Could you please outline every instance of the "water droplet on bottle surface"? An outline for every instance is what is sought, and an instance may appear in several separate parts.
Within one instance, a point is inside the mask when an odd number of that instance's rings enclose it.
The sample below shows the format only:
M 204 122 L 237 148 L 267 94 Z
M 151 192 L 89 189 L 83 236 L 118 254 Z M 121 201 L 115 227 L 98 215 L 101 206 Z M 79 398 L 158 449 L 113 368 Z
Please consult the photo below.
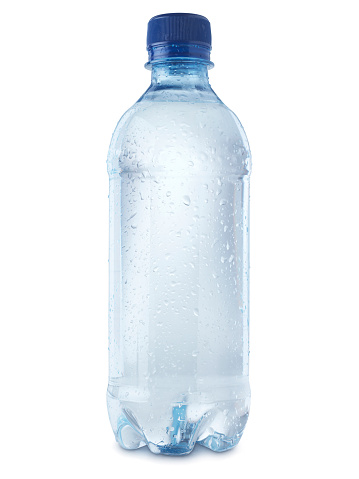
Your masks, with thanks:
M 189 206 L 191 203 L 190 197 L 188 195 L 184 195 L 186 196 L 183 196 L 183 203 L 187 206 Z

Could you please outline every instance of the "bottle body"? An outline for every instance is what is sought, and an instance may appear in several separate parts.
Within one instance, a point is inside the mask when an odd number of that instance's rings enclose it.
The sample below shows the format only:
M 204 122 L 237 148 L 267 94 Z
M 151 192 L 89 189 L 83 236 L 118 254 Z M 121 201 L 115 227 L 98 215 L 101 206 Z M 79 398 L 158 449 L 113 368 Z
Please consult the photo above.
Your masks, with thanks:
M 110 179 L 110 242 L 109 383 L 107 397 L 110 421 L 117 440 L 124 448 L 132 449 L 147 445 L 153 453 L 188 454 L 197 442 L 216 451 L 226 450 L 237 444 L 243 432 L 249 412 L 248 351 L 249 195 L 250 151 L 243 129 L 235 116 L 216 96 L 210 88 L 198 88 L 200 80 L 191 78 L 191 88 L 173 75 L 171 86 L 158 82 L 126 113 L 114 132 L 108 158 L 108 168 Z M 171 77 L 165 65 L 163 78 Z

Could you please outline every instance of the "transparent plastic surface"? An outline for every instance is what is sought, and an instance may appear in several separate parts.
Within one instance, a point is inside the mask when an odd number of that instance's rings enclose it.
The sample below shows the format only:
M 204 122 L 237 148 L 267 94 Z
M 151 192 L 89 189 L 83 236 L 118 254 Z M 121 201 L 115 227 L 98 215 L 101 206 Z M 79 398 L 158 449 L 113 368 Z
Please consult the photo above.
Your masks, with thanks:
M 116 439 L 125 449 L 135 449 L 147 445 L 152 452 L 167 454 L 188 454 L 197 442 L 215 451 L 223 451 L 234 447 L 241 438 L 249 414 L 250 394 L 248 375 L 248 352 L 249 194 L 250 152 L 244 131 L 236 116 L 219 100 L 209 86 L 206 63 L 172 61 L 153 66 L 151 87 L 120 121 L 113 135 L 108 158 L 108 170 L 110 178 L 110 290 L 109 313 L 109 382 L 107 396 L 109 416 Z

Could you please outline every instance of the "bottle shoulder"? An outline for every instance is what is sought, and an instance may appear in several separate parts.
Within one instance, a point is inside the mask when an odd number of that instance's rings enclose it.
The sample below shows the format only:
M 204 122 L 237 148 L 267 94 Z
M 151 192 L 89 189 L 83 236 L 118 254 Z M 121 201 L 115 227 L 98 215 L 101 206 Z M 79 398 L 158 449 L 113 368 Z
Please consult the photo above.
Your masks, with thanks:
M 110 174 L 125 171 L 147 170 L 168 171 L 173 168 L 177 171 L 220 171 L 244 175 L 250 173 L 250 162 L 251 154 L 247 138 L 243 128 L 237 116 L 216 97 L 218 101 L 186 101 L 179 99 L 175 101 L 151 101 L 144 96 L 124 114 L 118 123 L 112 137 L 108 157 L 108 170 Z

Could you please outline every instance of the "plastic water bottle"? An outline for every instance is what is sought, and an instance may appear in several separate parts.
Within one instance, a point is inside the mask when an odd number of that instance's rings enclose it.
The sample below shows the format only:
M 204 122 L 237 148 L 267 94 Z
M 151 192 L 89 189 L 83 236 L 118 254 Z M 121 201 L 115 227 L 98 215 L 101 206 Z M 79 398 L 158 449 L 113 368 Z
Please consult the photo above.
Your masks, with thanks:
M 135 105 L 124 114 L 114 131 L 108 155 L 108 171 L 110 180 L 110 271 L 109 326 L 109 381 L 107 395 L 109 417 L 117 441 L 126 449 L 135 449 L 147 445 L 152 452 L 178 455 L 190 453 L 197 442 L 215 451 L 224 451 L 233 447 L 239 442 L 248 418 L 250 395 L 248 376 L 249 341 L 248 337 L 249 199 L 250 150 L 244 130 L 234 113 L 225 106 L 210 87 L 207 71 L 214 66 L 210 61 L 211 41 L 210 23 L 205 17 L 192 14 L 167 14 L 153 17 L 148 24 L 147 47 L 149 58 L 146 68 L 152 73 L 151 85 Z

